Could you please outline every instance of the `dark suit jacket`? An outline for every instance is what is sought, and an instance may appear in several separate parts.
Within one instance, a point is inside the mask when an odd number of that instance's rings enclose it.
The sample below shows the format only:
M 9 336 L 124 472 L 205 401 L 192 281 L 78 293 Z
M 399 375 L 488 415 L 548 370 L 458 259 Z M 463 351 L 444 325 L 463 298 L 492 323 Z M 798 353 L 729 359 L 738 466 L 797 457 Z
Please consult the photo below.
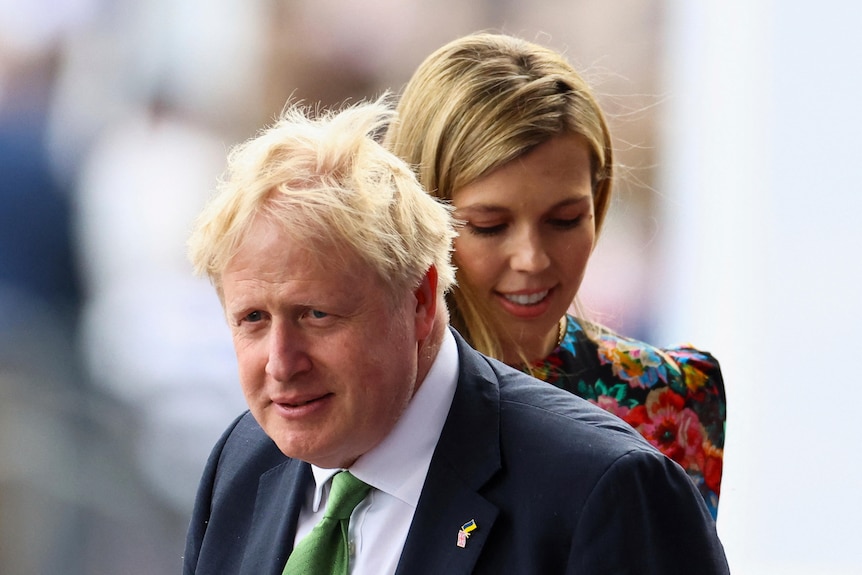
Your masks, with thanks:
M 694 485 L 680 467 L 654 449 L 621 420 L 575 396 L 534 379 L 475 352 L 456 334 L 460 358 L 460 375 L 452 406 L 439 439 L 398 567 L 398 575 L 511 574 L 676 574 L 707 575 L 729 572 L 714 523 Z M 216 445 L 204 472 L 189 529 L 183 567 L 186 574 L 280 574 L 292 548 L 299 509 L 311 477 L 309 464 L 283 456 L 248 412 L 235 421 Z M 460 527 L 473 518 L 478 526 L 463 549 L 455 544 Z

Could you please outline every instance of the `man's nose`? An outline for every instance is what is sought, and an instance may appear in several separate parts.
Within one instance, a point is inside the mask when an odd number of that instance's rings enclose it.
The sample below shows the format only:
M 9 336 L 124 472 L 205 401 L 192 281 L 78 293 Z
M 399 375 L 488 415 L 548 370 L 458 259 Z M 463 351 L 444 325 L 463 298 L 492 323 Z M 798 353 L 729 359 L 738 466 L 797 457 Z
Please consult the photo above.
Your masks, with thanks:
M 298 328 L 290 326 L 283 322 L 276 322 L 271 329 L 269 341 L 269 351 L 266 369 L 267 374 L 277 381 L 290 381 L 295 375 L 311 370 L 311 361 L 309 356 L 307 339 Z

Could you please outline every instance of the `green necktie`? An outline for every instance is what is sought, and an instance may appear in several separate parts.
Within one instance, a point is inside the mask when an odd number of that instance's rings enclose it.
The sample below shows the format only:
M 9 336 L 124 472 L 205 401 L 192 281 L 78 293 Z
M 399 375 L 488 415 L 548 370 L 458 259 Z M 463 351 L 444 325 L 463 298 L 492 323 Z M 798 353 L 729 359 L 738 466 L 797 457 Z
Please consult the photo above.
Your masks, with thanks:
M 309 534 L 298 543 L 289 557 L 282 575 L 348 575 L 348 523 L 352 511 L 370 490 L 369 486 L 345 470 L 334 475 L 331 490 L 324 514 L 324 518 L 317 524 Z

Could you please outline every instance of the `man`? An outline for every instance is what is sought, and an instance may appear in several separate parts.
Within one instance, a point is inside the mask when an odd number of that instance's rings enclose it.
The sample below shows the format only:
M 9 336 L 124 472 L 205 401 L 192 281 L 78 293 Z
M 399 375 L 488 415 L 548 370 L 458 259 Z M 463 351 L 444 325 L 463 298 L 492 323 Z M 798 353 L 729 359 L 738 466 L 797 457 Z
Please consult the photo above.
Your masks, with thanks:
M 474 352 L 449 326 L 443 296 L 455 277 L 449 256 L 454 231 L 448 210 L 424 192 L 408 168 L 373 140 L 389 119 L 389 109 L 381 102 L 356 106 L 312 120 L 299 107 L 291 107 L 278 123 L 231 153 L 228 173 L 216 197 L 201 216 L 189 245 L 197 271 L 209 275 L 222 301 L 234 340 L 242 387 L 250 409 L 230 426 L 212 453 L 200 485 L 184 557 L 184 573 L 321 573 L 301 567 L 321 540 L 332 536 L 339 550 L 322 559 L 327 571 L 346 556 L 352 575 L 472 573 L 728 573 L 723 550 L 702 499 L 684 472 L 618 419 L 584 401 Z M 342 518 L 334 518 L 326 502 L 332 490 L 332 508 L 340 507 L 342 478 L 366 485 Z

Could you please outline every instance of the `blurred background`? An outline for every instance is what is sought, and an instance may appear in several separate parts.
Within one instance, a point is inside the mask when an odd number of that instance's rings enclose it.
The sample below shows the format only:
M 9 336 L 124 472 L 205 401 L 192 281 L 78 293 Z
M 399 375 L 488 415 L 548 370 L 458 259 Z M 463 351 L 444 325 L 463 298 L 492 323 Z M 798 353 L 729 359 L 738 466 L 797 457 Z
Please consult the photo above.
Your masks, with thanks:
M 862 128 L 861 5 L 849 1 L 685 0 L 436 0 L 183 0 L 0 0 L 0 573 L 132 574 L 179 573 L 186 527 L 203 461 L 222 430 L 243 408 L 230 339 L 216 299 L 207 282 L 193 278 L 183 250 L 188 229 L 223 167 L 227 150 L 273 119 L 289 98 L 331 106 L 399 91 L 421 59 L 445 42 L 481 28 L 509 32 L 563 51 L 593 84 L 610 118 L 623 170 L 608 223 L 581 295 L 597 318 L 627 334 L 662 345 L 690 340 L 722 361 L 729 403 L 725 469 L 718 525 L 734 574 L 846 574 L 862 572 L 857 407 L 862 401 L 853 358 L 862 312 L 862 271 L 856 255 L 862 247 L 862 166 L 855 142 Z

